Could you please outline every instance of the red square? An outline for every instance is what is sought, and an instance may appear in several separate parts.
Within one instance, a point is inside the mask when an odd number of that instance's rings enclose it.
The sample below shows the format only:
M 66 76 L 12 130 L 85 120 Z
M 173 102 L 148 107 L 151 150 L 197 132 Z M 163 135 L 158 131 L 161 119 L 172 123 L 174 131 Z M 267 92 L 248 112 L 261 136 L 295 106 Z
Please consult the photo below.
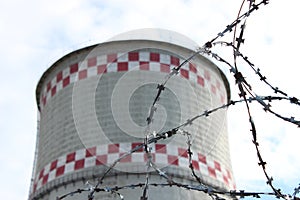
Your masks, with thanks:
M 44 169 L 42 169 L 39 174 L 38 180 L 39 179 L 41 179 L 44 175 Z
M 56 160 L 52 162 L 50 166 L 50 171 L 54 170 L 57 166 L 57 162 L 59 161 Z
M 180 73 L 184 78 L 189 79 L 189 72 L 188 71 L 184 69 L 180 69 Z
M 173 155 L 168 155 L 168 164 L 174 165 L 178 166 L 178 157 Z
M 197 161 L 193 160 L 192 159 L 192 164 L 194 169 L 199 171 L 200 167 L 199 169 L 199 163 Z
M 197 83 L 204 87 L 204 80 L 201 76 L 197 76 Z
M 75 161 L 75 165 L 74 169 L 76 170 L 84 168 L 84 159 L 79 160 Z
M 68 163 L 74 161 L 75 161 L 75 152 L 68 154 L 66 159 L 66 163 Z
M 139 53 L 137 52 L 129 52 L 128 55 L 128 60 L 131 61 L 138 61 L 139 59 Z
M 140 66 L 140 70 L 145 70 L 149 71 L 149 62 L 140 62 L 139 65 Z
M 84 79 L 87 77 L 87 70 L 81 70 L 83 71 L 79 71 L 78 78 L 79 80 Z
M 166 64 L 160 64 L 160 70 L 161 72 L 170 73 L 170 66 Z
M 56 93 L 56 86 L 54 86 L 51 90 L 51 96 L 54 96 Z
M 160 57 L 159 53 L 155 53 L 151 52 L 150 55 L 150 61 L 155 62 L 160 62 Z
M 117 54 L 110 54 L 108 55 L 107 56 L 107 62 L 109 63 L 118 61 L 117 60 Z
M 214 160 L 215 169 L 219 171 L 221 171 L 221 168 L 220 163 L 219 163 L 215 161 Z
M 70 83 L 70 77 L 69 76 L 63 79 L 63 88 L 69 85 Z
M 99 65 L 97 68 L 97 74 L 100 74 L 108 72 L 107 71 L 106 65 L 105 64 L 103 65 Z
M 215 169 L 212 168 L 208 166 L 208 169 L 209 175 L 215 178 L 216 178 L 216 174 Z
M 221 102 L 224 103 L 225 101 L 225 99 L 224 95 L 221 95 Z
M 166 154 L 166 145 L 164 144 L 155 144 L 156 153 L 159 153 Z
M 208 80 L 210 80 L 210 74 L 206 69 L 204 73 L 204 78 Z
M 56 79 L 56 81 L 57 83 L 61 81 L 63 76 L 62 71 L 60 71 L 56 76 L 57 81 Z
M 213 85 L 211 85 L 211 90 L 213 94 L 216 94 L 216 87 Z
M 56 177 L 57 177 L 64 174 L 65 166 L 64 165 L 62 166 L 58 168 L 57 167 L 56 173 Z
M 228 184 L 229 186 L 229 182 L 227 177 L 223 175 L 223 179 L 227 186 Z
M 198 154 L 198 158 L 201 163 L 207 164 L 206 157 L 203 155 L 199 153 Z
M 78 63 L 74 63 L 76 64 L 72 64 L 70 67 L 70 72 L 71 74 L 74 73 L 78 72 Z
M 189 63 L 189 70 L 194 73 L 197 73 L 197 68 L 195 64 L 193 63 Z
M 44 176 L 42 181 L 42 185 L 46 184 L 48 180 L 49 174 L 48 174 Z
M 108 147 L 108 153 L 119 153 L 119 144 L 109 144 Z
M 103 165 L 107 164 L 107 155 L 100 155 L 96 157 L 96 165 Z
M 132 158 L 131 155 L 129 155 L 120 160 L 121 163 L 125 163 L 132 162 Z M 120 153 L 119 157 L 120 157 L 126 153 Z
M 121 63 L 118 63 L 117 69 L 118 73 L 120 71 L 128 71 L 128 62 L 120 62 Z
M 178 154 L 181 158 L 182 157 L 188 158 L 188 155 L 187 150 L 182 148 L 178 148 Z
M 179 58 L 172 56 L 171 57 L 171 63 L 172 65 L 179 66 L 180 65 L 179 60 Z
M 47 101 L 46 96 L 44 96 L 43 95 L 42 100 L 43 105 L 45 105 Z
M 220 82 L 218 80 L 216 84 L 217 89 L 221 90 L 220 89 Z
M 89 58 L 87 62 L 88 67 L 96 66 L 97 62 L 97 58 L 95 57 L 91 58 Z
M 37 183 L 36 182 L 33 186 L 33 192 L 35 192 L 37 187 Z
M 230 180 L 231 178 L 231 174 L 229 170 L 226 170 L 227 174 L 227 176 Z
M 86 149 L 86 157 L 91 157 L 96 155 L 96 147 L 93 147 Z
M 138 146 L 142 144 L 143 143 L 132 143 L 131 148 L 133 149 Z M 138 150 L 135 152 L 143 152 L 143 147 Z
M 51 82 L 48 82 L 47 85 L 47 93 L 51 88 Z

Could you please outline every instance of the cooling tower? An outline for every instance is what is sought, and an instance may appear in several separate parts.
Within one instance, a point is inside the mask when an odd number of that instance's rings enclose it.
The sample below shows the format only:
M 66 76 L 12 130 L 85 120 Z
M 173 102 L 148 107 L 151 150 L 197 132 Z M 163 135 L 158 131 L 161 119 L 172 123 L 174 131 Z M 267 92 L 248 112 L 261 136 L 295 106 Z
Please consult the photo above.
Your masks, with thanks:
M 61 58 L 45 71 L 37 85 L 36 97 L 39 115 L 35 162 L 29 200 L 55 199 L 80 188 L 87 188 L 86 182 L 95 187 L 97 181 L 118 158 L 145 141 L 145 135 L 155 135 L 179 126 L 195 116 L 213 108 L 226 104 L 230 98 L 229 84 L 225 76 L 218 67 L 202 55 L 198 55 L 181 67 L 179 72 L 169 78 L 168 74 L 193 54 L 197 45 L 183 35 L 170 31 L 158 29 L 143 29 L 119 35 L 103 43 L 83 48 L 70 53 Z M 203 183 L 213 188 L 228 190 L 235 188 L 230 158 L 228 142 L 226 110 L 220 110 L 196 120 L 181 129 L 191 134 L 192 165 L 197 175 Z M 126 199 L 140 199 L 148 170 L 150 187 L 147 191 L 148 199 L 211 199 L 207 193 L 175 187 L 153 185 L 168 182 L 153 169 L 147 166 L 148 155 L 141 149 L 120 160 L 104 178 L 99 187 L 107 191 L 95 192 L 95 199 L 119 199 L 117 195 L 109 191 L 111 187 L 131 186 L 118 191 Z M 163 172 L 179 183 L 199 186 L 189 167 L 187 137 L 181 134 L 177 134 L 149 145 L 153 163 Z M 147 118 L 151 112 L 149 110 L 158 92 L 157 85 L 168 81 L 156 104 L 152 123 L 147 127 Z M 64 199 L 88 199 L 89 192 L 82 192 Z M 141 183 L 141 188 L 132 185 Z

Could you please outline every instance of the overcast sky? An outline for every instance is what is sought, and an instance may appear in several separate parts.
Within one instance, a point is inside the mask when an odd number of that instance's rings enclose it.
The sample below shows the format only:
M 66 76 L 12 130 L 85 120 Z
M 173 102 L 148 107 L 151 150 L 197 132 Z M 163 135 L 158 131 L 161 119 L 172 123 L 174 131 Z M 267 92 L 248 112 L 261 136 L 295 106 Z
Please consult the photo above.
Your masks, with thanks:
M 0 196 L 4 199 L 27 199 L 33 163 L 36 135 L 36 113 L 35 88 L 42 74 L 51 64 L 62 56 L 71 51 L 90 44 L 100 43 L 117 34 L 134 29 L 143 28 L 161 28 L 173 30 L 183 34 L 197 42 L 200 46 L 215 36 L 235 19 L 242 1 L 234 0 L 153 0 L 149 1 L 141 0 L 100 0 L 96 1 L 80 0 L 55 0 L 49 1 L 39 0 L 12 0 L 8 1 L 0 0 L 0 58 L 1 62 L 0 71 L 0 149 L 0 176 L 2 180 L 0 184 Z M 245 34 L 245 43 L 240 49 L 254 63 L 258 66 L 271 83 L 285 91 L 291 96 L 300 97 L 300 93 L 298 89 L 300 68 L 298 50 L 300 43 L 298 36 L 300 32 L 299 23 L 300 15 L 299 8 L 300 4 L 298 0 L 280 1 L 270 0 L 270 5 L 262 6 L 249 17 Z M 275 180 L 274 185 L 291 194 L 300 181 L 300 160 L 298 144 L 300 140 L 300 133 L 299 128 L 276 118 L 253 104 L 253 115 L 256 123 L 263 156 L 268 163 L 267 169 Z M 233 168 L 238 190 L 242 189 L 254 191 L 271 191 L 266 185 L 262 170 L 258 167 L 256 153 L 251 140 L 250 126 L 245 110 L 245 104 L 229 108 L 228 115 L 229 133 Z M 245 64 L 241 62 L 240 67 L 247 79 L 253 84 L 255 92 L 260 95 L 273 95 L 272 91 L 263 86 Z M 298 106 L 290 106 L 287 102 L 281 102 L 273 107 L 288 117 L 293 116 L 300 119 Z M 217 63 L 230 80 L 233 98 L 238 98 L 237 91 L 234 81 L 226 66 Z M 231 50 L 225 47 L 212 48 L 230 61 L 232 61 Z M 220 40 L 232 41 L 232 33 Z

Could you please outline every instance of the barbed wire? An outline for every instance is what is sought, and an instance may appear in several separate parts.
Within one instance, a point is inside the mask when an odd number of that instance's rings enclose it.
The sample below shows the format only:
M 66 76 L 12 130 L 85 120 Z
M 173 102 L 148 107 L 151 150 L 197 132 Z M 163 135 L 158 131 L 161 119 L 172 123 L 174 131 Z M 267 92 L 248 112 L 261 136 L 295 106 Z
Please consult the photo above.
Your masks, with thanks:
M 199 181 L 200 185 L 191 185 L 179 183 L 175 181 L 169 176 L 164 172 L 159 169 L 151 160 L 150 162 L 150 166 L 162 177 L 167 180 L 167 183 L 144 183 L 132 184 L 123 186 L 119 186 L 99 188 L 94 187 L 88 184 L 88 188 L 81 189 L 77 189 L 77 190 L 69 193 L 60 197 L 57 197 L 57 200 L 61 200 L 69 196 L 79 193 L 92 191 L 95 192 L 107 192 L 118 195 L 120 199 L 124 199 L 123 195 L 117 191 L 119 190 L 130 189 L 153 186 L 156 187 L 160 186 L 163 187 L 169 186 L 170 187 L 175 186 L 186 189 L 191 190 L 204 192 L 210 196 L 214 199 L 220 200 L 225 198 L 223 198 L 218 195 L 227 195 L 233 197 L 240 197 L 242 198 L 247 196 L 251 196 L 256 198 L 260 198 L 260 195 L 275 195 L 275 193 L 259 192 L 246 192 L 243 190 L 235 191 L 237 190 L 225 191 L 221 191 L 203 184 L 201 181 Z M 188 151 L 189 159 L 191 160 L 192 153 L 191 148 L 191 141 L 190 137 L 192 135 L 183 130 L 179 131 L 181 134 L 187 136 Z M 194 172 L 192 163 L 190 162 L 189 166 L 193 172 L 193 174 L 197 177 L 196 173 Z M 142 196 L 141 199 L 146 198 L 145 196 Z M 239 102 L 241 101 L 236 101 Z
M 243 85 L 248 88 L 247 89 L 248 93 L 254 98 L 262 105 L 264 110 L 269 112 L 276 116 L 277 117 L 284 120 L 285 121 L 292 123 L 298 126 L 300 126 L 300 122 L 299 120 L 295 120 L 295 117 L 291 116 L 292 117 L 286 117 L 276 112 L 271 109 L 271 105 L 272 99 L 264 99 L 260 98 L 263 97 L 252 92 L 252 88 L 250 84 L 245 80 L 245 78 L 242 73 L 236 70 L 232 65 L 217 54 L 210 51 L 207 51 L 207 55 L 209 55 L 217 61 L 225 63 L 230 68 L 230 72 L 234 74 L 235 75 L 233 75 L 240 91 L 239 96 L 242 97 L 247 94 L 246 93 L 244 87 L 243 89 Z M 263 76 L 264 78 L 264 82 L 273 89 L 274 89 L 275 93 L 280 93 L 287 97 L 285 99 L 289 100 L 291 104 L 300 105 L 300 102 L 298 98 L 294 97 L 289 97 L 286 93 L 282 91 L 277 88 L 273 87 L 270 83 L 266 81 L 266 77 L 264 76 L 259 72 L 261 70 L 255 70 L 253 66 L 252 66 L 255 71 L 255 72 L 259 73 L 259 76 Z M 264 100 L 268 101 L 268 103 L 264 102 Z
M 245 56 L 239 50 L 241 45 L 244 41 L 243 37 L 246 25 L 247 18 L 262 5 L 267 5 L 270 0 L 263 0 L 256 5 L 254 0 L 249 0 L 249 8 L 244 14 L 240 15 L 242 9 L 245 2 L 244 0 L 240 8 L 237 18 L 215 37 L 196 50 L 191 56 L 186 59 L 178 66 L 173 68 L 169 74 L 164 79 L 162 83 L 157 85 L 157 92 L 149 110 L 149 114 L 146 120 L 147 122 L 146 135 L 143 143 L 125 153 L 113 162 L 98 180 L 95 186 L 89 184 L 87 188 L 74 191 L 56 198 L 60 200 L 72 195 L 84 192 L 88 192 L 88 199 L 93 200 L 95 192 L 108 192 L 117 195 L 121 200 L 125 197 L 117 191 L 128 189 L 143 188 L 141 200 L 148 200 L 147 194 L 149 187 L 169 187 L 176 186 L 180 188 L 206 193 L 213 199 L 217 200 L 224 199 L 221 195 L 229 196 L 234 198 L 239 197 L 241 198 L 249 196 L 259 199 L 261 195 L 267 195 L 285 199 L 299 199 L 295 196 L 300 193 L 300 186 L 295 188 L 293 195 L 283 194 L 280 189 L 273 185 L 274 178 L 268 174 L 266 167 L 267 162 L 263 159 L 257 137 L 257 129 L 251 113 L 250 104 L 254 101 L 263 107 L 264 110 L 283 120 L 291 123 L 300 126 L 300 121 L 295 119 L 295 117 L 286 117 L 271 109 L 271 102 L 285 100 L 292 104 L 300 105 L 299 99 L 291 96 L 269 83 L 267 79 L 255 65 Z M 267 181 L 267 185 L 269 185 L 273 192 L 247 192 L 243 190 L 237 190 L 226 191 L 206 185 L 195 171 L 192 160 L 192 145 L 191 134 L 182 129 L 190 125 L 196 120 L 202 117 L 206 117 L 222 109 L 226 109 L 229 107 L 242 102 L 244 102 L 246 106 L 252 139 L 258 159 L 258 164 L 262 169 Z M 193 117 L 188 119 L 183 123 L 176 127 L 162 133 L 150 132 L 150 125 L 153 121 L 155 113 L 157 109 L 156 105 L 170 78 L 178 74 L 181 67 L 188 63 L 198 54 L 205 54 L 210 56 L 216 60 L 224 63 L 228 66 L 231 73 L 232 73 L 239 91 L 239 95 L 241 99 L 233 101 L 232 100 L 227 103 L 203 112 Z M 156 166 L 152 159 L 151 149 L 150 144 L 172 137 L 179 133 L 187 137 L 187 150 L 189 162 L 188 166 L 191 171 L 191 173 L 198 185 L 193 185 L 178 183 L 168 175 Z M 147 171 L 144 183 L 133 184 L 121 186 L 107 187 L 100 187 L 111 170 L 123 159 L 136 152 L 141 150 L 142 148 L 147 157 Z M 253 91 L 251 86 L 246 80 L 242 73 L 238 69 L 237 60 L 240 57 L 250 66 L 257 76 L 276 93 L 283 95 L 281 96 L 264 96 L 258 95 Z M 234 56 L 233 65 L 211 50 L 212 47 L 219 44 L 232 47 Z M 151 183 L 149 177 L 151 167 L 160 176 L 168 182 L 166 183 Z M 233 42 L 215 41 L 234 29 L 234 30 Z M 236 38 L 237 25 L 242 23 L 240 33 L 238 38 Z
M 247 192 L 243 190 L 220 191 L 218 190 L 211 189 L 201 186 L 197 185 L 181 184 L 183 183 L 174 182 L 171 182 L 167 183 L 149 183 L 148 186 L 153 187 L 171 187 L 176 186 L 179 188 L 185 189 L 193 191 L 197 191 L 202 192 L 206 194 L 212 194 L 227 195 L 233 197 L 241 197 L 239 198 L 249 197 L 260 198 L 260 195 L 263 195 L 274 196 L 274 193 L 268 192 Z M 123 195 L 116 191 L 131 189 L 141 188 L 146 184 L 144 183 L 135 183 L 137 184 L 132 184 L 120 186 L 109 187 L 101 188 L 97 188 L 95 192 L 97 193 L 102 192 L 110 193 L 118 195 L 121 199 L 124 199 Z M 77 189 L 76 191 L 72 192 L 69 193 L 61 197 L 57 197 L 57 200 L 61 200 L 67 197 L 72 196 L 75 194 L 80 194 L 84 192 L 88 192 L 90 188 L 87 188 L 83 189 Z M 219 199 L 217 200 L 225 199 L 217 195 Z
M 166 139 L 175 136 L 178 132 L 182 135 L 186 135 L 188 139 L 187 141 L 188 147 L 187 151 L 189 156 L 189 167 L 191 170 L 193 175 L 196 179 L 200 185 L 210 188 L 211 193 L 215 193 L 215 190 L 203 184 L 201 180 L 195 173 L 194 168 L 191 162 L 191 155 L 193 154 L 191 150 L 191 146 L 192 146 L 190 138 L 188 138 L 192 135 L 182 129 L 187 126 L 190 125 L 196 120 L 202 117 L 208 117 L 209 115 L 219 111 L 219 110 L 228 108 L 228 107 L 236 105 L 238 103 L 242 103 L 246 100 L 242 99 L 233 101 L 232 100 L 228 103 L 212 109 L 203 111 L 202 113 L 191 118 L 186 120 L 186 122 L 172 129 L 165 132 L 152 134 L 152 137 L 148 139 L 148 144 L 155 143 L 163 139 Z M 63 199 L 71 195 L 78 193 L 84 192 L 89 192 L 88 199 L 90 200 L 94 198 L 94 192 L 110 192 L 115 191 L 107 188 L 110 188 L 105 186 L 106 190 L 99 188 L 100 185 L 109 173 L 120 161 L 130 155 L 143 149 L 145 149 L 146 144 L 142 143 L 124 154 L 113 162 L 106 171 L 101 177 L 98 181 L 100 184 L 98 184 L 94 187 L 90 187 L 87 189 L 79 189 L 75 191 L 69 193 L 57 198 L 59 199 Z M 289 98 L 285 97 L 275 96 L 268 96 L 260 98 L 263 100 L 268 100 L 277 101 L 284 100 L 289 101 Z M 155 169 L 155 171 L 159 172 L 159 175 L 165 175 L 162 177 L 166 178 L 166 175 L 159 170 L 152 161 L 148 165 Z M 257 99 L 252 97 L 248 97 L 246 101 L 249 102 L 257 101 Z M 143 183 L 142 186 L 151 185 L 148 181 L 148 183 Z M 271 195 L 275 195 L 276 193 L 265 193 Z M 266 194 L 264 193 L 257 193 L 257 195 L 261 195 Z M 223 194 L 229 194 L 223 191 L 222 195 Z M 253 140 L 257 142 L 257 139 Z M 233 195 L 232 191 L 230 195 Z M 251 194 L 256 194 L 252 192 Z M 168 179 L 172 180 L 169 177 Z M 125 189 L 125 187 L 121 189 Z M 146 196 L 143 197 L 146 198 Z

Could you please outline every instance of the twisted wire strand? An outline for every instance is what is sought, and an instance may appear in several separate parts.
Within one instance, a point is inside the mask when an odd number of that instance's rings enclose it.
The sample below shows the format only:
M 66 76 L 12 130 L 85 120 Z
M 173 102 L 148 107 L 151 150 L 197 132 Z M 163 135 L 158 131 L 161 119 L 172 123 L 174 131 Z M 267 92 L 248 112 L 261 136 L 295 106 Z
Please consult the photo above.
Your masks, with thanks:
M 226 104 L 220 106 L 203 112 L 200 114 L 193 117 L 189 119 L 184 123 L 175 128 L 165 132 L 158 133 L 154 136 L 148 140 L 148 144 L 155 143 L 161 140 L 169 138 L 174 136 L 180 131 L 184 133 L 183 135 L 188 135 L 187 132 L 180 130 L 187 126 L 192 124 L 192 122 L 202 117 L 208 117 L 209 115 L 218 111 L 221 109 L 227 109 L 228 107 L 236 105 L 237 103 L 241 103 L 245 101 L 243 98 L 239 100 L 231 101 Z M 104 179 L 109 173 L 121 160 L 134 153 L 142 149 L 146 150 L 145 149 L 145 144 L 143 143 L 125 153 L 113 162 L 99 180 L 95 187 L 91 187 L 88 189 L 79 189 L 75 191 L 69 193 L 57 198 L 62 200 L 68 196 L 83 192 L 89 192 L 88 196 L 89 200 L 94 198 L 94 192 L 110 192 L 115 190 L 105 190 L 98 187 L 102 184 Z M 202 183 L 201 179 L 197 176 L 194 170 L 193 166 L 191 162 L 191 156 L 189 159 L 189 167 L 191 170 L 194 177 L 196 178 L 197 182 L 208 190 L 206 186 Z M 262 100 L 270 100 L 274 101 L 279 100 L 285 100 L 289 101 L 289 98 L 285 97 L 275 96 L 267 96 L 265 97 L 261 97 Z M 158 173 L 168 180 L 172 180 L 158 169 L 155 164 L 151 160 L 150 166 L 154 168 Z M 190 156 L 192 155 L 190 138 L 188 141 L 188 155 Z M 250 97 L 245 100 L 248 102 L 257 101 L 257 98 Z M 258 145 L 259 145 L 256 138 L 256 131 L 253 134 L 253 142 Z M 254 123 L 251 123 L 252 127 L 252 130 L 256 130 Z M 147 184 L 143 182 L 142 186 L 145 187 L 146 185 L 151 186 L 149 182 Z M 264 163 L 261 156 L 259 156 L 261 165 Z M 222 193 L 220 194 L 234 195 L 233 191 L 231 194 L 227 193 Z M 277 193 L 271 193 L 273 194 L 268 193 L 268 195 L 274 195 Z M 119 188 L 120 189 L 124 189 L 127 187 Z M 258 193 L 262 195 L 266 193 Z M 216 194 L 216 191 L 211 192 Z M 173 180 L 168 182 L 174 182 Z M 214 189 L 209 189 L 210 191 Z M 190 189 L 195 188 L 191 187 Z M 182 185 L 179 187 L 183 187 Z
M 244 4 L 244 0 L 240 8 L 237 18 L 214 38 L 198 49 L 188 58 L 182 62 L 179 66 L 173 68 L 171 72 L 167 75 L 162 83 L 157 86 L 158 91 L 150 108 L 147 120 L 147 133 L 143 144 L 137 146 L 121 156 L 112 163 L 105 172 L 98 180 L 97 184 L 86 189 L 80 189 L 56 198 L 63 199 L 72 195 L 84 192 L 88 192 L 88 199 L 93 200 L 95 192 L 109 192 L 117 195 L 121 199 L 125 198 L 117 191 L 131 188 L 131 189 L 143 187 L 144 188 L 141 200 L 147 200 L 147 191 L 149 187 L 170 187 L 175 186 L 190 190 L 200 191 L 208 194 L 214 199 L 218 200 L 223 199 L 219 194 L 226 195 L 233 197 L 242 197 L 251 196 L 255 198 L 260 198 L 260 195 L 269 195 L 278 198 L 288 199 L 292 197 L 295 199 L 300 190 L 300 186 L 296 188 L 293 195 L 285 195 L 273 185 L 273 177 L 268 174 L 266 168 L 266 163 L 261 154 L 258 143 L 256 126 L 252 117 L 249 103 L 256 101 L 262 106 L 264 110 L 269 112 L 279 118 L 283 120 L 300 126 L 300 122 L 293 117 L 288 118 L 281 115 L 270 109 L 270 102 L 278 100 L 286 100 L 293 104 L 300 105 L 298 98 L 294 97 L 289 97 L 286 93 L 271 85 L 261 73 L 259 68 L 255 68 L 255 65 L 250 62 L 247 57 L 242 54 L 239 50 L 240 46 L 244 41 L 243 37 L 245 29 L 247 18 L 262 5 L 267 5 L 270 0 L 263 0 L 256 5 L 254 0 L 249 0 L 249 8 L 244 14 L 240 14 Z M 236 104 L 241 102 L 245 103 L 251 128 L 252 139 L 258 158 L 258 164 L 262 169 L 269 185 L 273 191 L 272 193 L 264 192 L 246 192 L 243 190 L 222 191 L 222 190 L 209 187 L 202 183 L 201 179 L 195 172 L 191 158 L 193 153 L 191 149 L 192 145 L 189 134 L 181 130 L 183 128 L 191 124 L 200 117 L 207 117 L 211 114 L 221 109 L 225 109 Z M 189 119 L 184 123 L 168 131 L 156 134 L 148 132 L 149 127 L 153 120 L 156 109 L 156 105 L 169 79 L 178 73 L 181 67 L 187 63 L 198 54 L 206 54 L 211 56 L 218 61 L 222 62 L 230 67 L 230 72 L 232 72 L 239 90 L 240 100 L 232 101 L 218 107 L 206 111 Z M 189 167 L 193 176 L 200 185 L 189 185 L 176 182 L 169 176 L 158 168 L 152 160 L 151 155 L 151 149 L 148 145 L 155 142 L 172 137 L 181 131 L 187 136 L 187 150 L 189 157 Z M 147 168 L 152 168 L 162 177 L 167 180 L 167 183 L 150 183 L 149 178 L 149 172 L 147 172 L 145 183 L 141 183 L 122 186 L 108 187 L 100 187 L 104 179 L 115 166 L 124 158 L 141 149 L 143 148 L 148 157 Z M 254 71 L 264 83 L 268 85 L 274 92 L 283 95 L 283 97 L 275 96 L 260 96 L 253 93 L 251 86 L 245 79 L 243 75 L 238 69 L 236 61 L 237 57 L 241 57 Z M 233 66 L 227 61 L 211 51 L 212 46 L 218 44 L 225 44 L 232 47 L 234 52 L 234 64 Z M 234 27 L 234 35 L 232 43 L 222 42 L 215 42 L 218 38 L 223 37 L 226 33 L 231 32 Z M 236 36 L 237 25 L 243 22 L 238 39 Z M 250 97 L 245 97 L 250 94 Z

